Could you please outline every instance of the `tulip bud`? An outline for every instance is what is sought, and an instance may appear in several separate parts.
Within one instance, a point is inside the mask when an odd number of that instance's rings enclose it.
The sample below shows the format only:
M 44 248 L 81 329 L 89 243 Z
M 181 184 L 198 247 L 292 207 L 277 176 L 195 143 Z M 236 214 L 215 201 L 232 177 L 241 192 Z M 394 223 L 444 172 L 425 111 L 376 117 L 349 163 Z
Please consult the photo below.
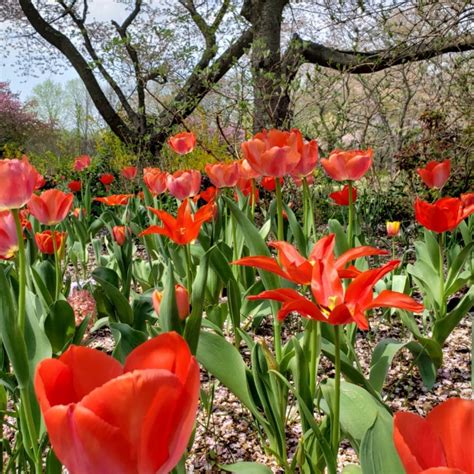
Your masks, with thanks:
M 387 235 L 390 237 L 395 237 L 399 235 L 400 231 L 400 222 L 398 221 L 387 221 L 386 223 L 386 227 Z
M 190 307 L 189 298 L 187 290 L 182 286 L 176 283 L 175 288 L 175 294 L 178 312 L 179 317 L 182 321 L 186 319 L 190 312 Z M 160 305 L 163 295 L 163 293 L 157 290 L 155 290 L 152 295 L 152 301 L 155 312 L 159 315 L 160 309 Z
M 122 246 L 126 241 L 130 233 L 130 229 L 128 227 L 124 226 L 113 226 L 112 231 L 114 239 L 119 246 Z

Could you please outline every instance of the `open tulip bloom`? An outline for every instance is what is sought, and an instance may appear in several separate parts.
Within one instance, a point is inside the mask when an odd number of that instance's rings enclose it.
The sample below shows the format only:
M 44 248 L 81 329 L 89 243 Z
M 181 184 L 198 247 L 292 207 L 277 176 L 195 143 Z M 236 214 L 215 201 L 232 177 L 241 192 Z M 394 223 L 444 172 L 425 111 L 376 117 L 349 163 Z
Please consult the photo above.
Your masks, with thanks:
M 177 333 L 165 333 L 146 342 L 135 349 L 129 354 L 123 366 L 115 359 L 100 351 L 81 346 L 71 346 L 57 359 L 44 359 L 37 367 L 35 379 L 35 390 L 51 443 L 58 458 L 72 474 L 150 474 L 170 472 L 179 461 L 185 450 L 192 431 L 199 398 L 199 368 L 185 341 Z
M 210 220 L 214 217 L 215 205 L 213 201 L 198 209 L 194 215 L 191 211 L 191 206 L 187 198 L 181 204 L 178 210 L 176 218 L 165 211 L 156 209 L 149 207 L 148 209 L 162 221 L 163 226 L 152 225 L 139 234 L 140 237 L 145 235 L 154 234 L 160 234 L 165 236 L 180 245 L 186 245 L 196 240 L 198 236 L 203 223 Z
M 379 307 L 393 307 L 421 313 L 423 306 L 407 295 L 385 289 L 374 299 L 373 292 L 375 284 L 388 273 L 398 266 L 399 261 L 391 261 L 379 268 L 361 272 L 353 267 L 346 269 L 345 265 L 350 261 L 364 256 L 382 254 L 387 252 L 370 247 L 357 247 L 346 252 L 335 260 L 333 252 L 334 235 L 330 235 L 317 242 L 308 260 L 304 259 L 291 245 L 283 242 L 277 242 L 272 245 L 279 249 L 279 258 L 282 268 L 274 259 L 263 257 L 247 257 L 233 263 L 258 267 L 277 274 L 291 281 L 304 285 L 310 285 L 314 301 L 308 299 L 296 290 L 285 288 L 264 291 L 258 295 L 250 296 L 249 299 L 256 300 L 269 299 L 283 303 L 278 313 L 278 319 L 282 320 L 293 311 L 311 319 L 337 325 L 355 322 L 360 329 L 367 330 L 369 326 L 365 314 L 367 310 Z M 354 278 L 344 291 L 343 278 Z
M 442 162 L 432 161 L 427 164 L 424 168 L 418 168 L 417 172 L 420 177 L 427 187 L 434 188 L 441 189 L 449 179 L 451 168 L 450 160 L 447 159 Z
M 31 214 L 39 220 L 42 224 L 49 225 L 55 225 L 63 221 L 70 211 L 74 200 L 74 195 L 70 193 L 65 193 L 56 189 L 52 189 L 43 192 L 40 196 L 33 195 L 28 204 L 28 208 Z

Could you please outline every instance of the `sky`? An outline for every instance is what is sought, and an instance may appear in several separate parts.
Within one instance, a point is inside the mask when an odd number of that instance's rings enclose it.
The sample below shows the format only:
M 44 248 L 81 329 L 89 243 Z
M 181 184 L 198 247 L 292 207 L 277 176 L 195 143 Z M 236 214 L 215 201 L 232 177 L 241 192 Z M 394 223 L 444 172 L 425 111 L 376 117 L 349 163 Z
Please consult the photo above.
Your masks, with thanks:
M 12 92 L 20 94 L 21 100 L 25 100 L 32 95 L 32 89 L 38 84 L 48 79 L 64 84 L 70 80 L 75 79 L 79 77 L 72 67 L 67 65 L 61 74 L 44 71 L 35 70 L 33 74 L 23 75 L 19 75 L 18 70 L 15 64 L 21 56 L 22 51 L 15 48 L 10 48 L 7 59 L 0 56 L 0 82 L 9 82 Z M 90 0 L 90 17 L 99 20 L 106 20 L 115 19 L 118 21 L 123 20 L 126 14 L 124 6 L 127 2 L 123 0 Z M 0 34 L 2 34 L 2 27 L 0 23 Z M 8 44 L 8 37 L 5 43 Z M 58 50 L 57 54 L 62 55 Z

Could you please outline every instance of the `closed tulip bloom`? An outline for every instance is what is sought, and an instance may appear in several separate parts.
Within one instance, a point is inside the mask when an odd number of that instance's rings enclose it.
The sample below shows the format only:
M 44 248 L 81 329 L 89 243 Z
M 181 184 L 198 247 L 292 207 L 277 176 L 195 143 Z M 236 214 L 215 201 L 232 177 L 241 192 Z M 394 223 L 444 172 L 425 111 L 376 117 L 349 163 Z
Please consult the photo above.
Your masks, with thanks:
M 109 186 L 114 180 L 114 175 L 110 173 L 105 173 L 100 176 L 99 181 L 105 186 Z
M 77 219 L 79 219 L 82 213 L 83 216 L 87 215 L 86 214 L 86 209 L 84 208 L 74 208 L 72 212 L 70 213 Z
M 387 221 L 386 223 L 386 227 L 387 235 L 390 237 L 394 237 L 399 235 L 400 231 L 400 222 L 398 221 Z
M 328 159 L 321 159 L 321 164 L 328 176 L 337 181 L 343 181 L 348 180 L 353 181 L 358 180 L 363 177 L 372 165 L 372 159 L 373 151 L 370 149 L 366 150 L 353 150 L 349 151 L 335 150 L 331 152 Z
M 171 175 L 168 175 L 167 180 L 167 187 L 170 193 L 176 198 L 180 200 L 197 195 L 199 193 L 201 184 L 201 173 L 196 170 L 182 170 L 176 172 Z
M 0 259 L 6 260 L 13 258 L 18 250 L 18 237 L 16 229 L 16 225 L 15 220 L 13 214 L 9 211 L 0 211 Z
M 53 450 L 58 458 L 71 474 L 168 474 L 178 463 L 184 453 L 192 431 L 199 399 L 199 367 L 183 338 L 172 331 L 158 336 L 135 348 L 128 356 L 123 366 L 114 358 L 100 351 L 86 347 L 72 345 L 57 359 L 46 359 L 38 364 L 34 382 L 36 394 Z
M 207 164 L 205 167 L 206 174 L 209 176 L 211 182 L 214 186 L 218 188 L 233 187 L 237 184 L 240 175 L 239 170 L 239 166 L 238 162 L 234 162 L 229 164 L 221 163 L 211 164 Z
M 134 195 L 130 194 L 118 194 L 116 195 L 112 195 L 104 197 L 98 197 L 94 198 L 94 201 L 100 202 L 106 205 L 111 206 L 126 205 L 131 197 Z
M 292 170 L 291 175 L 296 178 L 302 178 L 307 176 L 311 174 L 314 170 L 317 164 L 318 156 L 318 145 L 316 140 L 312 140 L 308 142 L 304 142 L 301 136 L 301 139 L 298 143 L 298 150 L 301 156 L 295 168 Z
M 72 180 L 74 181 L 69 182 L 67 186 L 68 186 L 69 190 L 74 193 L 77 192 L 79 192 L 81 189 L 81 181 L 79 180 Z
M 46 183 L 44 176 L 39 173 L 37 173 L 36 181 L 35 186 L 35 191 L 40 190 Z
M 467 217 L 473 213 L 474 213 L 474 193 L 465 193 L 460 196 L 461 201 L 463 208 L 463 214 L 466 218 Z
M 86 155 L 81 155 L 75 159 L 74 166 L 74 170 L 77 171 L 82 171 L 90 166 L 91 162 L 91 160 L 90 156 Z
M 126 226 L 113 226 L 112 229 L 113 238 L 118 245 L 121 246 L 125 243 L 127 239 L 130 234 L 130 229 Z
M 194 202 L 198 202 L 199 199 L 203 199 L 206 203 L 208 203 L 214 200 L 217 194 L 217 190 L 215 186 L 210 186 L 204 190 L 194 197 L 193 200 Z
M 261 179 L 260 184 L 265 190 L 270 191 L 270 192 L 275 190 L 276 186 L 276 177 L 265 176 Z M 279 178 L 280 185 L 283 185 L 283 178 Z
M 196 240 L 198 236 L 203 223 L 208 221 L 214 218 L 216 210 L 215 203 L 212 201 L 199 209 L 195 214 L 192 214 L 189 202 L 186 198 L 181 204 L 178 210 L 176 218 L 166 212 L 166 211 L 154 209 L 150 207 L 148 209 L 162 221 L 163 226 L 152 225 L 140 233 L 138 237 L 151 234 L 159 234 L 167 237 L 180 245 L 188 244 Z
M 175 295 L 179 318 L 182 320 L 186 319 L 190 312 L 189 296 L 186 288 L 176 283 L 175 288 Z M 158 316 L 160 312 L 160 304 L 163 296 L 163 292 L 156 290 L 152 294 L 152 301 L 154 309 Z
M 329 197 L 337 204 L 343 206 L 349 206 L 349 185 L 345 185 L 342 190 L 334 192 L 329 194 Z M 352 187 L 352 202 L 356 202 L 357 196 L 357 191 L 355 187 Z
M 28 204 L 28 208 L 31 214 L 40 222 L 45 225 L 55 225 L 64 220 L 71 208 L 73 203 L 73 194 L 68 194 L 56 189 L 52 189 L 43 192 L 40 196 L 34 194 Z
M 447 159 L 441 162 L 434 161 L 430 161 L 424 168 L 418 168 L 417 172 L 426 186 L 430 188 L 434 188 L 441 189 L 449 179 L 451 168 L 450 159 Z
M 0 160 L 0 211 L 15 209 L 19 209 L 25 205 L 31 198 L 37 182 L 38 171 L 31 165 L 26 157 L 23 157 L 22 160 L 14 159 L 6 159 Z
M 137 174 L 137 167 L 133 166 L 128 166 L 130 167 L 124 167 L 121 172 L 122 176 L 128 180 L 134 180 Z
M 158 195 L 166 191 L 167 187 L 167 179 L 168 173 L 160 170 L 159 168 L 145 168 L 144 170 L 143 179 L 145 184 L 150 192 L 154 195 Z
M 269 131 L 264 130 L 256 134 L 253 139 L 242 143 L 241 148 L 245 158 L 253 169 L 262 176 L 282 177 L 291 173 L 297 165 L 301 157 L 298 147 L 298 141 L 302 141 L 300 131 L 294 130 L 290 132 L 273 129 Z
M 462 220 L 470 215 L 474 212 L 474 206 L 465 206 L 462 199 L 446 197 L 438 200 L 432 204 L 417 198 L 415 202 L 415 216 L 417 221 L 424 227 L 437 233 L 440 233 L 453 230 L 460 224 Z
M 55 246 L 57 251 L 61 251 L 65 242 L 66 232 L 54 231 L 54 235 L 51 230 L 47 230 L 40 233 L 35 233 L 35 239 L 37 246 L 41 253 L 51 255 L 55 254 L 54 253 Z M 54 242 L 52 241 L 54 237 Z
M 192 152 L 196 144 L 196 138 L 193 132 L 183 132 L 173 136 L 168 139 L 168 144 L 173 150 L 175 152 L 181 155 L 184 155 Z
M 474 444 L 474 401 L 455 398 L 451 398 L 433 408 L 425 418 L 413 413 L 403 412 L 396 413 L 394 417 L 393 434 L 393 440 L 406 474 L 439 474 L 472 474 L 474 470 L 474 457 L 472 451 Z

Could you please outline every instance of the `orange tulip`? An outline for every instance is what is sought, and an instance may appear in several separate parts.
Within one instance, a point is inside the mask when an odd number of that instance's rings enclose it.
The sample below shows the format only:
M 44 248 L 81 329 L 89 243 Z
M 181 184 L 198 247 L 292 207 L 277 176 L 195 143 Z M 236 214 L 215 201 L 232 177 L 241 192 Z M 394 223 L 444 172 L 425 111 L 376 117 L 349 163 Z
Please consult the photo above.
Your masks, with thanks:
M 394 415 L 394 422 L 393 439 L 400 458 L 407 474 L 437 473 L 442 474 L 470 474 L 474 472 L 474 457 L 472 451 L 474 444 L 474 401 L 451 398 L 435 407 L 425 418 L 413 413 L 399 412 Z
M 28 208 L 31 214 L 38 219 L 39 222 L 46 225 L 55 225 L 64 220 L 72 206 L 74 197 L 73 194 L 67 194 L 57 189 L 52 189 L 43 192 L 41 195 L 33 195 L 28 203 Z
M 53 450 L 58 458 L 71 474 L 135 474 L 168 473 L 173 469 L 183 455 L 191 434 L 197 410 L 199 394 L 199 367 L 183 338 L 174 332 L 157 336 L 134 349 L 128 356 L 123 366 L 114 358 L 100 351 L 86 347 L 72 345 L 57 359 L 45 359 L 38 364 L 35 377 L 35 391 Z
M 16 229 L 16 225 L 15 220 L 13 214 L 9 211 L 0 211 L 0 259 L 6 260 L 11 258 L 15 255 L 18 250 L 18 237 Z
M 133 166 L 128 166 L 130 167 L 124 167 L 121 172 L 122 176 L 126 178 L 128 180 L 134 180 L 137 174 L 137 167 Z
M 169 138 L 168 141 L 169 146 L 177 153 L 181 155 L 184 155 L 192 152 L 196 144 L 196 138 L 193 132 L 183 132 Z
M 193 201 L 198 203 L 199 199 L 203 199 L 206 203 L 208 203 L 213 200 L 214 200 L 217 194 L 217 190 L 214 186 L 210 186 L 204 190 L 194 197 Z
M 148 189 L 153 195 L 157 195 L 165 192 L 167 188 L 167 184 L 166 184 L 168 173 L 160 170 L 159 168 L 145 168 L 143 178 L 144 182 Z
M 125 243 L 130 233 L 130 229 L 128 227 L 124 226 L 113 226 L 112 229 L 113 238 L 118 245 L 121 246 Z
M 30 211 L 26 208 L 20 210 L 19 215 L 21 223 L 23 230 L 26 229 L 30 231 L 32 230 L 32 225 L 29 219 Z
M 328 159 L 321 159 L 321 164 L 328 176 L 337 181 L 349 180 L 354 181 L 363 177 L 372 165 L 372 159 L 373 151 L 370 149 L 366 150 L 353 150 L 349 151 L 335 150 L 331 152 Z
M 329 194 L 329 197 L 337 204 L 343 206 L 349 206 L 349 186 L 345 185 L 342 190 L 334 192 Z M 352 187 L 352 200 L 353 204 L 356 201 L 357 197 L 357 191 L 355 187 Z
M 440 233 L 454 230 L 463 220 L 474 212 L 474 206 L 466 206 L 462 199 L 446 197 L 438 200 L 432 204 L 422 200 L 417 199 L 415 203 L 415 216 L 417 221 L 424 227 L 437 233 Z
M 94 198 L 94 201 L 100 202 L 109 206 L 126 205 L 131 197 L 134 195 L 130 194 L 118 194 L 116 195 L 112 195 L 104 197 L 98 197 Z
M 74 168 L 75 171 L 82 171 L 90 166 L 91 162 L 91 160 L 90 156 L 86 155 L 81 155 L 75 159 Z
M 186 288 L 176 283 L 175 288 L 175 295 L 179 317 L 182 321 L 186 319 L 190 312 L 189 296 Z M 163 293 L 155 289 L 152 295 L 152 301 L 154 309 L 158 316 L 160 312 L 160 304 L 162 299 Z
M 38 190 L 40 190 L 46 183 L 44 176 L 39 173 L 37 173 L 35 187 L 35 191 Z
M 276 179 L 275 177 L 267 176 L 263 176 L 260 182 L 260 185 L 266 190 L 271 192 L 275 190 L 276 186 Z M 280 185 L 283 185 L 284 181 L 283 178 L 279 178 Z
M 113 174 L 109 173 L 105 173 L 100 176 L 99 181 L 105 186 L 109 186 L 114 180 L 115 179 Z
M 386 227 L 387 235 L 390 237 L 394 237 L 399 235 L 400 231 L 400 222 L 398 221 L 387 221 L 386 223 Z
M 196 170 L 182 170 L 176 172 L 171 175 L 168 175 L 167 180 L 167 187 L 170 193 L 179 200 L 194 196 L 198 194 L 201 186 L 201 173 Z
M 418 174 L 426 185 L 430 188 L 436 188 L 441 189 L 445 184 L 449 178 L 451 168 L 450 159 L 447 159 L 441 162 L 434 161 L 430 161 L 424 168 L 418 168 L 417 171 Z
M 290 173 L 294 170 L 301 158 L 301 154 L 298 150 L 298 141 L 302 141 L 300 132 L 296 130 L 289 131 L 281 131 L 273 129 L 267 132 L 266 130 L 256 134 L 253 139 L 242 143 L 241 148 L 245 158 L 253 169 L 262 176 L 282 177 Z
M 154 209 L 150 207 L 148 209 L 156 215 L 163 223 L 162 227 L 155 225 L 151 226 L 140 233 L 139 237 L 150 234 L 159 234 L 164 235 L 179 245 L 184 245 L 193 242 L 198 236 L 203 223 L 212 219 L 215 214 L 215 203 L 211 202 L 202 207 L 193 215 L 191 209 L 188 199 L 185 199 L 181 204 L 178 210 L 176 218 L 162 210 Z
M 72 212 L 70 213 L 77 219 L 79 219 L 82 211 L 82 215 L 85 216 L 86 214 L 86 209 L 84 208 L 74 208 Z
M 74 181 L 70 181 L 67 186 L 68 186 L 69 190 L 74 193 L 77 192 L 79 192 L 81 189 L 81 181 L 79 180 L 72 180 Z
M 64 245 L 66 236 L 66 232 L 53 231 L 55 232 L 52 234 L 51 230 L 47 230 L 40 233 L 35 233 L 35 240 L 39 250 L 43 253 L 50 255 L 54 254 L 54 247 L 56 247 L 56 250 L 60 252 Z M 55 241 L 53 244 L 53 238 L 54 237 Z
M 218 188 L 231 187 L 235 186 L 239 179 L 239 166 L 238 162 L 234 162 L 229 164 L 220 163 L 212 164 L 208 164 L 205 166 L 205 170 L 212 184 Z
M 261 174 L 254 170 L 246 159 L 241 159 L 243 160 L 238 161 L 239 165 L 239 174 L 240 180 L 246 180 L 256 179 L 262 176 L 261 175 Z
M 14 159 L 6 159 L 0 160 L 0 211 L 15 209 L 19 209 L 25 205 L 31 198 L 37 182 L 38 171 L 31 165 L 26 157 L 23 157 L 22 160 Z
M 316 166 L 318 158 L 318 145 L 316 140 L 312 140 L 308 142 L 304 142 L 300 132 L 296 130 L 299 134 L 300 140 L 298 140 L 298 150 L 300 154 L 300 159 L 295 168 L 291 172 L 292 177 L 297 178 L 302 178 L 311 175 L 311 174 Z

